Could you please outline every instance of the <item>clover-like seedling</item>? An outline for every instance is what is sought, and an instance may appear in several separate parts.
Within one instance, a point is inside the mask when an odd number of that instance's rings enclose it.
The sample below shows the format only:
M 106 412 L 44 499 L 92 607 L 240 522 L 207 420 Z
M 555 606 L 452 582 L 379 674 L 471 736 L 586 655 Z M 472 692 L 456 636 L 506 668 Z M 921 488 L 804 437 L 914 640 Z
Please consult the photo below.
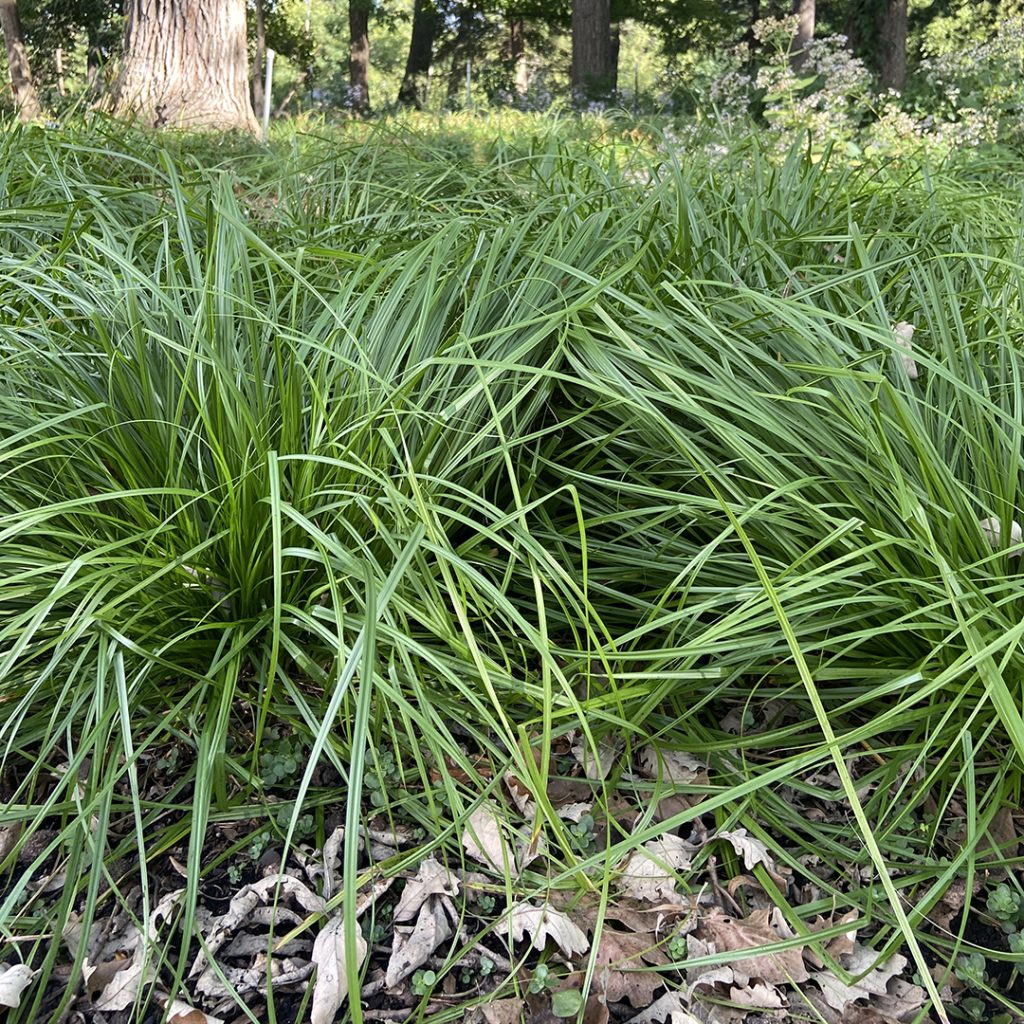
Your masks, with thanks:
M 1000 883 L 988 895 L 986 905 L 988 912 L 1001 923 L 1006 931 L 1013 931 L 1021 915 L 1021 894 L 1006 883 Z
M 549 987 L 553 981 L 550 970 L 546 964 L 541 963 L 535 968 L 528 987 L 528 991 L 532 994 L 539 994 Z
M 587 852 L 595 845 L 595 822 L 592 814 L 583 814 L 578 822 L 569 825 L 569 831 L 575 846 L 582 852 Z
M 969 1021 L 980 1022 L 986 1019 L 987 1015 L 987 1006 L 984 1001 L 976 997 L 971 996 L 960 1001 L 959 1008 L 964 1017 Z
M 411 981 L 411 990 L 414 995 L 422 997 L 428 995 L 433 989 L 437 981 L 437 976 L 435 971 L 431 970 L 419 969 L 413 975 Z
M 306 755 L 303 741 L 297 737 L 291 736 L 281 737 L 276 730 L 268 729 L 265 733 L 266 746 L 260 755 L 260 766 L 263 780 L 266 786 L 274 786 L 294 780 L 303 764 Z
M 567 1018 L 577 1016 L 584 1003 L 583 994 L 577 989 L 571 988 L 559 991 L 553 994 L 551 1002 L 551 1013 L 558 1018 Z
M 985 969 L 986 965 L 986 959 L 982 954 L 975 952 L 969 954 L 965 954 L 958 957 L 954 971 L 957 978 L 966 985 L 973 988 L 979 988 L 984 985 L 987 978 Z

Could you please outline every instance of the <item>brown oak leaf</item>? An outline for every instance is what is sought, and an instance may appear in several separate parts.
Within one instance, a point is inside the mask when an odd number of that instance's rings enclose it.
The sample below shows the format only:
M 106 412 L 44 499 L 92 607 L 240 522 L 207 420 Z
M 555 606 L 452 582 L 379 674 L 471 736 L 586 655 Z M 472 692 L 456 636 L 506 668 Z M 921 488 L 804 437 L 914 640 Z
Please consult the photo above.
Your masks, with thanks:
M 661 976 L 647 968 L 667 963 L 670 959 L 653 934 L 617 931 L 606 926 L 602 931 L 595 957 L 595 983 L 605 996 L 608 1003 L 627 1001 L 637 1008 L 649 1006 L 653 1000 L 654 994 L 665 982 Z
M 719 952 L 755 949 L 754 955 L 728 962 L 733 969 L 771 984 L 800 983 L 811 977 L 804 963 L 801 949 L 796 947 L 780 950 L 761 952 L 757 948 L 777 943 L 786 937 L 774 931 L 769 923 L 770 908 L 755 911 L 745 919 L 731 918 L 717 908 L 713 908 L 702 921 L 701 932 L 704 939 L 713 943 Z

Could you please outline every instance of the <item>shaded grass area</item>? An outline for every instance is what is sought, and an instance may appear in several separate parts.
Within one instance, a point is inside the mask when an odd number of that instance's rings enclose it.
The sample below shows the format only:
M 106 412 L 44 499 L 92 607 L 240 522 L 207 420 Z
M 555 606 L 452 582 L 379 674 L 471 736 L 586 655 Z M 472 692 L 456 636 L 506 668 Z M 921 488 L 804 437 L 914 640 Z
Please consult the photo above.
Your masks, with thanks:
M 799 146 L 778 166 L 751 139 L 678 153 L 652 130 L 522 120 L 499 142 L 482 131 L 379 130 L 278 140 L 271 149 L 130 136 L 102 122 L 72 131 L 9 130 L 0 167 L 0 686 L 4 843 L 0 923 L 8 957 L 44 972 L 11 1020 L 57 1019 L 74 997 L 84 954 L 56 941 L 73 915 L 84 932 L 120 901 L 148 921 L 173 854 L 185 889 L 173 935 L 156 954 L 165 988 L 180 985 L 199 946 L 201 894 L 230 868 L 249 873 L 253 842 L 320 848 L 336 823 L 346 824 L 339 906 L 350 939 L 367 862 L 359 830 L 372 817 L 417 830 L 417 847 L 376 869 L 396 874 L 430 851 L 459 864 L 467 817 L 512 773 L 536 804 L 523 826 L 548 844 L 542 869 L 504 880 L 506 894 L 608 890 L 626 857 L 648 839 L 682 827 L 750 828 L 784 865 L 817 883 L 813 900 L 773 893 L 789 921 L 858 910 L 878 952 L 904 950 L 935 997 L 973 945 L 990 877 L 1017 887 L 1014 812 L 1020 805 L 1022 600 L 1011 522 L 1022 519 L 1021 201 L 1004 168 L 845 167 L 807 160 Z M 616 767 L 594 790 L 607 827 L 599 844 L 583 849 L 549 797 L 568 734 L 594 757 L 617 745 Z M 651 740 L 702 759 L 709 772 L 667 818 L 657 812 L 660 790 L 631 773 L 632 757 Z M 996 934 L 978 990 L 994 1013 L 1014 1002 L 1016 957 Z M 957 884 L 968 893 L 958 925 L 937 929 L 927 918 Z M 907 376 L 891 324 L 914 322 L 918 378 Z M 802 813 L 822 793 L 845 808 L 842 821 Z M 641 812 L 626 828 L 609 807 L 625 791 Z M 998 519 L 1004 541 L 992 546 L 978 521 Z

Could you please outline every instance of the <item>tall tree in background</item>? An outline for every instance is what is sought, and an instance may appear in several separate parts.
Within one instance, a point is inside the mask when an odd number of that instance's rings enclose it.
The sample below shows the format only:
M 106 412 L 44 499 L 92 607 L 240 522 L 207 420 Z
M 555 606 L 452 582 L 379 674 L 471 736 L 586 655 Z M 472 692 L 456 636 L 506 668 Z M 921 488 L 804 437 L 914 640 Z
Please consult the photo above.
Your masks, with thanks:
M 879 33 L 880 79 L 882 88 L 902 92 L 905 84 L 907 63 L 907 41 L 908 17 L 907 0 L 883 0 Z
M 360 112 L 370 111 L 369 86 L 370 44 L 369 33 L 369 22 L 372 0 L 349 0 L 348 10 L 349 22 L 349 72 L 350 102 L 353 109 Z
M 41 110 L 31 73 L 27 52 L 24 41 L 16 0 L 0 0 L 0 25 L 5 43 L 14 101 L 21 120 L 29 121 L 39 117 Z
M 793 0 L 793 12 L 797 18 L 797 25 L 792 45 L 792 62 L 794 67 L 802 67 L 806 59 L 806 47 L 814 37 L 816 14 L 816 0 Z
M 409 51 L 404 75 L 398 94 L 398 105 L 420 109 L 425 105 L 430 68 L 433 60 L 433 49 L 437 28 L 438 16 L 432 0 L 415 0 Z
M 605 98 L 611 94 L 614 77 L 609 0 L 573 0 L 571 20 L 572 47 L 571 84 L 574 95 L 587 98 Z
M 465 93 L 467 62 L 475 66 L 484 49 L 490 26 L 496 23 L 489 20 L 488 13 L 482 0 L 461 0 L 449 17 L 455 20 L 455 34 L 449 43 L 450 60 L 446 99 L 448 107 L 458 107 Z
M 152 126 L 235 129 L 256 132 L 258 128 L 249 95 L 245 0 L 129 0 L 122 69 L 112 96 L 112 110 L 117 116 L 135 117 Z
M 513 77 L 514 89 L 517 95 L 523 96 L 527 93 L 529 86 L 529 68 L 526 57 L 525 20 L 510 13 L 507 17 L 508 23 L 508 36 L 509 56 L 513 69 Z
M 265 89 L 265 79 L 264 66 L 266 59 L 266 28 L 264 14 L 263 0 L 255 0 L 254 9 L 256 27 L 251 82 L 253 106 L 258 117 L 264 108 Z

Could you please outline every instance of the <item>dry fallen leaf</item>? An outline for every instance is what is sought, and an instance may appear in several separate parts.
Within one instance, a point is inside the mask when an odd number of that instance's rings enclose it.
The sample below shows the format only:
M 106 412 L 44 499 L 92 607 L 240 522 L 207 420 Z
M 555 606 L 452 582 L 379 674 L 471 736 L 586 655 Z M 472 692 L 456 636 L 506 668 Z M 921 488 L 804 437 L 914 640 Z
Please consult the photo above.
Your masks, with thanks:
M 73 960 L 77 958 L 78 949 L 83 937 L 83 927 L 80 916 L 72 910 L 68 916 L 61 935 L 69 954 Z
M 628 1020 L 625 1024 L 700 1024 L 697 1018 L 688 1012 L 683 1005 L 684 994 L 679 991 L 665 993 L 645 1010 Z
M 764 864 L 770 872 L 775 872 L 775 864 L 765 843 L 755 837 L 748 835 L 746 828 L 741 828 L 734 831 L 722 831 L 718 833 L 718 838 L 727 839 L 738 855 L 742 857 L 746 870 L 751 872 L 758 863 Z
M 165 894 L 159 901 L 151 913 L 147 925 L 147 936 L 150 942 L 157 942 L 159 938 L 158 922 L 169 918 L 185 892 L 185 888 L 180 888 Z
M 995 551 L 1004 545 L 1001 519 L 994 517 L 979 519 L 979 525 L 990 546 Z M 1024 537 L 1020 523 L 1014 520 L 1010 524 L 1010 535 L 1009 540 L 1011 545 L 1020 545 Z M 1014 551 L 1014 556 L 1020 553 Z
M 496 1000 L 483 1005 L 473 1007 L 466 1015 L 466 1024 L 519 1024 L 523 1017 L 524 1001 L 518 997 L 508 999 Z
M 856 942 L 851 952 L 840 957 L 840 963 L 850 974 L 857 975 L 870 971 L 864 977 L 850 985 L 844 983 L 829 972 L 816 972 L 811 976 L 821 989 L 826 1002 L 835 1009 L 845 1011 L 848 1004 L 860 999 L 870 1000 L 874 997 L 886 996 L 889 981 L 902 973 L 907 964 L 906 958 L 897 953 L 882 964 L 875 965 L 878 953 Z
M 117 973 L 127 968 L 132 962 L 131 957 L 119 956 L 95 965 L 86 957 L 83 962 L 82 969 L 86 992 L 90 1000 L 95 999 L 106 987 Z
M 506 772 L 503 778 L 508 792 L 517 809 L 523 817 L 528 818 L 533 817 L 536 812 L 536 804 L 531 790 L 512 772 Z
M 154 966 L 137 952 L 135 957 L 124 970 L 118 971 L 104 987 L 99 997 L 93 1004 L 95 1010 L 103 1012 L 114 1012 L 123 1010 L 135 1003 L 140 986 L 155 978 Z
M 762 982 L 757 982 L 743 987 L 733 986 L 730 990 L 730 1000 L 734 1005 L 762 1009 L 769 1009 L 784 1008 L 786 1003 L 782 995 L 774 985 L 769 985 Z
M 462 838 L 463 846 L 469 856 L 501 872 L 514 865 L 514 858 L 505 841 L 494 805 L 485 801 L 467 817 L 467 825 Z
M 788 936 L 778 934 L 769 923 L 770 909 L 766 908 L 756 911 L 742 920 L 731 918 L 717 908 L 713 908 L 701 922 L 701 932 L 704 939 L 714 944 L 718 952 L 744 950 L 773 944 Z M 761 953 L 728 962 L 735 971 L 773 984 L 790 982 L 798 984 L 810 977 L 804 962 L 801 949 L 795 948 Z
M 816 989 L 808 987 L 802 990 L 801 997 L 815 1013 L 815 1019 L 827 1024 L 907 1024 L 872 1007 L 859 1004 L 851 1004 L 845 1012 L 839 1012 L 829 1005 Z
M 598 740 L 596 751 L 591 750 L 583 739 L 573 745 L 571 751 L 579 764 L 583 767 L 585 776 L 592 781 L 598 781 L 607 777 L 618 754 L 618 742 L 614 739 L 607 736 Z
M 136 1002 L 140 987 L 154 980 L 158 973 L 146 950 L 159 942 L 159 921 L 169 918 L 185 890 L 178 889 L 164 895 L 150 914 L 147 922 L 145 939 L 137 928 L 131 929 L 131 933 L 122 936 L 119 944 L 126 949 L 135 949 L 131 959 L 115 958 L 93 966 L 87 959 L 82 963 L 87 992 L 93 1000 L 94 1010 L 102 1012 L 116 1012 L 124 1010 Z
M 649 841 L 630 855 L 622 870 L 623 891 L 634 898 L 654 903 L 678 900 L 676 889 L 676 872 L 689 869 L 696 847 L 677 836 L 666 834 L 663 838 Z
M 693 967 L 686 965 L 687 984 L 686 995 L 689 999 L 698 987 L 712 987 L 717 984 L 747 983 L 749 979 L 740 972 L 739 977 L 731 964 L 715 966 L 709 964 Z M 687 936 L 687 961 L 713 956 L 717 951 L 716 947 L 692 934 Z
M 11 966 L 4 964 L 0 964 L 0 1007 L 17 1008 L 24 990 L 29 986 L 35 976 L 35 972 L 25 964 L 18 964 Z
M 916 362 L 913 357 L 912 337 L 916 329 L 914 325 L 906 321 L 902 321 L 893 326 L 893 334 L 897 345 L 902 349 L 901 360 L 909 380 L 916 380 L 919 376 L 919 371 Z
M 574 953 L 583 954 L 589 949 L 590 944 L 584 932 L 565 914 L 550 906 L 536 907 L 526 902 L 521 902 L 512 907 L 507 919 L 506 928 L 512 941 L 522 941 L 525 935 L 529 935 L 533 946 L 539 950 L 543 950 L 548 939 L 553 940 L 567 957 L 571 957 Z
M 253 922 L 258 908 L 274 899 L 279 887 L 281 896 L 288 895 L 307 913 L 323 913 L 325 901 L 297 878 L 285 873 L 267 875 L 253 884 L 244 886 L 231 900 L 226 913 L 212 920 L 205 942 L 206 950 L 201 949 L 197 954 L 190 969 L 189 977 L 195 977 L 203 971 L 206 956 L 216 954 L 236 930 Z M 288 913 L 287 909 L 278 905 L 272 909 L 275 922 L 283 915 Z
M 664 750 L 648 745 L 640 751 L 639 762 L 642 772 L 650 779 L 664 779 L 676 785 L 687 785 L 695 783 L 704 778 L 706 766 L 701 760 L 684 751 Z
M 606 926 L 602 930 L 594 959 L 595 966 L 594 975 L 595 983 L 610 1004 L 626 1000 L 636 1008 L 649 1007 L 656 991 L 664 985 L 664 977 L 648 968 L 669 963 L 669 958 L 655 936 L 649 933 L 622 932 Z
M 205 1013 L 179 1000 L 174 1000 L 166 1007 L 167 1017 L 167 1024 L 226 1024 L 223 1020 Z
M 579 823 L 585 814 L 590 813 L 593 807 L 593 802 L 573 802 L 555 808 L 558 817 L 575 823 Z
M 343 915 L 339 914 L 329 920 L 319 932 L 313 944 L 312 960 L 318 970 L 313 993 L 311 1016 L 311 1024 L 331 1024 L 348 993 L 348 980 Z M 356 934 L 356 950 L 354 958 L 357 970 L 362 964 L 367 952 L 366 943 L 357 927 Z
M 827 942 L 824 948 L 826 953 L 835 960 L 843 955 L 852 952 L 855 944 L 857 929 L 856 925 L 859 920 L 859 914 L 858 910 L 852 910 L 842 916 L 835 921 L 819 916 L 807 926 L 812 933 L 831 927 L 835 924 L 851 924 L 850 930 L 839 935 Z M 824 965 L 824 961 L 810 948 L 805 948 L 804 953 L 805 959 L 820 970 Z
M 194 983 L 195 992 L 214 999 L 232 999 L 235 993 L 242 995 L 259 990 L 264 992 L 268 984 L 267 976 L 269 967 L 269 984 L 275 987 L 293 986 L 302 984 L 314 970 L 314 964 L 309 961 L 290 958 L 280 959 L 274 956 L 269 961 L 265 953 L 257 956 L 248 968 L 219 966 L 227 984 L 223 983 L 211 968 L 207 968 Z
M 341 848 L 344 842 L 345 826 L 337 826 L 325 842 L 322 850 L 323 864 L 323 895 L 325 900 L 329 900 L 332 896 L 341 886 L 340 868 Z
M 422 905 L 430 896 L 440 894 L 451 896 L 458 895 L 459 881 L 432 855 L 422 862 L 415 877 L 407 882 L 394 910 L 393 919 L 396 923 L 412 920 Z
M 919 1009 L 924 1005 L 926 998 L 926 993 L 923 987 L 907 982 L 900 978 L 894 977 L 888 982 L 886 995 L 877 997 L 875 1004 L 880 1011 L 900 1020 L 909 1020 L 915 1017 Z
M 445 912 L 445 897 L 431 896 L 420 907 L 415 925 L 411 927 L 398 925 L 394 928 L 392 940 L 392 952 L 386 971 L 385 982 L 388 988 L 392 988 L 425 963 L 439 945 L 452 935 L 452 927 Z
M 571 911 L 572 919 L 586 931 L 593 933 L 599 920 L 616 922 L 628 931 L 651 932 L 659 936 L 670 933 L 674 935 L 686 935 L 696 927 L 698 898 L 693 896 L 662 903 L 652 904 L 627 897 L 621 897 L 605 904 L 596 893 L 580 895 L 570 890 L 555 890 L 550 895 L 550 903 L 559 909 Z
M 524 831 L 521 835 L 509 826 L 504 826 L 515 838 L 516 844 L 514 849 L 507 838 L 496 805 L 484 801 L 467 819 L 467 826 L 463 833 L 462 844 L 468 855 L 503 875 L 509 872 L 517 874 L 546 850 L 544 834 L 538 830 L 531 836 Z

